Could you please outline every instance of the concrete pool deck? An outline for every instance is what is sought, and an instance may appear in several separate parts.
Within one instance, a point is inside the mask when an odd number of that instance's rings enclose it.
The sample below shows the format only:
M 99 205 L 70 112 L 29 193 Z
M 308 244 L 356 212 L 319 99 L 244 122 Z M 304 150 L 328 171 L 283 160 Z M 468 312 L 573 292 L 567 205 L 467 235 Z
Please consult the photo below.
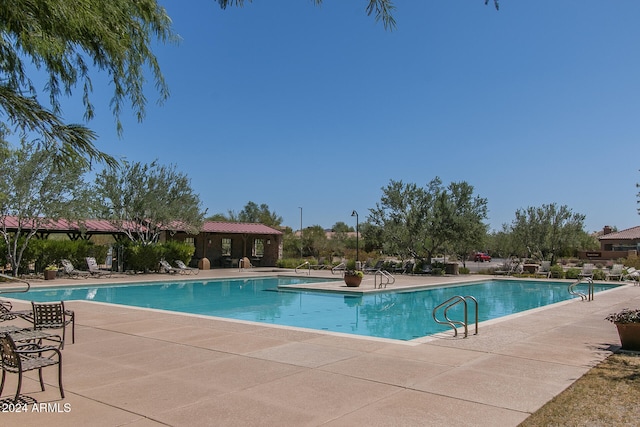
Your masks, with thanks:
M 273 426 L 434 425 L 443 426 L 516 426 L 620 346 L 615 327 L 603 317 L 624 307 L 640 307 L 640 287 L 628 285 L 596 294 L 593 302 L 574 300 L 480 324 L 480 334 L 454 338 L 451 332 L 409 342 L 400 342 L 205 317 L 79 301 L 64 303 L 76 312 L 76 342 L 63 349 L 63 381 L 66 398 L 60 399 L 55 368 L 44 369 L 46 391 L 41 393 L 36 375 L 28 374 L 23 386 L 28 413 L 1 413 L 2 425 L 181 426 Z M 34 285 L 100 284 L 139 281 L 167 280 L 167 275 L 122 276 L 111 279 L 37 281 Z M 397 282 L 388 289 L 488 278 L 480 275 L 437 278 L 417 276 L 396 276 Z M 177 276 L 186 279 L 255 276 L 268 271 L 204 270 L 197 276 Z M 16 375 L 9 375 L 1 397 L 4 404 L 15 394 Z M 360 290 L 373 289 L 373 276 L 366 276 Z M 15 309 L 29 308 L 28 303 L 13 300 Z M 344 284 L 324 285 L 344 289 Z M 312 272 L 321 276 L 332 275 L 327 272 Z

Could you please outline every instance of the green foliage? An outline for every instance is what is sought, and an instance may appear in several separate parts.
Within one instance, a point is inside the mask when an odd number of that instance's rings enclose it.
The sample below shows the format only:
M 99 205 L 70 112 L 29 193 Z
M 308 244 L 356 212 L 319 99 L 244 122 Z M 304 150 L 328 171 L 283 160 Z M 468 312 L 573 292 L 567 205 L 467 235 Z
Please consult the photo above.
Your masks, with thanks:
M 581 270 L 577 268 L 569 268 L 565 273 L 565 278 L 568 279 L 576 279 L 578 278 L 580 273 L 581 273 Z
M 380 202 L 376 204 L 376 208 L 370 210 L 369 222 L 375 227 L 368 232 L 379 233 L 379 239 L 383 242 L 383 249 L 386 254 L 398 256 L 403 259 L 413 258 L 426 258 L 428 262 L 435 254 L 450 246 L 455 247 L 458 254 L 480 243 L 487 228 L 482 222 L 487 216 L 486 199 L 473 196 L 473 187 L 465 182 L 452 183 L 446 188 L 437 176 L 424 189 L 414 184 L 405 184 L 401 181 L 392 180 L 388 186 L 382 189 L 383 194 Z
M 564 278 L 565 274 L 563 267 L 557 264 L 550 267 L 551 277 L 554 278 L 560 279 Z
M 47 266 L 52 265 L 61 266 L 61 259 L 68 259 L 79 269 L 85 268 L 86 264 L 85 257 L 94 257 L 99 263 L 103 263 L 106 257 L 108 247 L 94 244 L 90 241 L 84 240 L 65 240 L 31 239 L 25 249 L 18 270 L 20 274 L 28 273 L 32 264 L 36 273 L 42 272 Z M 0 241 L 0 250 L 4 255 L 6 243 Z M 3 262 L 6 262 L 6 255 L 3 256 Z
M 163 259 L 172 262 L 179 259 L 188 265 L 194 250 L 192 245 L 180 242 L 170 241 L 160 244 L 150 244 L 146 245 L 139 242 L 133 242 L 127 241 L 122 244 L 124 265 L 125 270 L 149 272 L 158 270 L 160 260 Z
M 48 0 L 17 0 L 0 6 L 0 48 L 3 60 L 0 65 L 0 107 L 11 122 L 9 128 L 17 127 L 23 132 L 36 134 L 54 151 L 53 144 L 71 156 L 100 160 L 115 165 L 117 161 L 93 147 L 95 135 L 82 126 L 63 123 L 60 99 L 71 95 L 74 89 L 81 87 L 86 120 L 93 119 L 94 111 L 90 98 L 94 83 L 91 78 L 90 71 L 104 72 L 113 89 L 110 106 L 115 117 L 117 129 L 121 132 L 120 112 L 125 104 L 131 107 L 140 122 L 144 118 L 146 98 L 143 92 L 146 67 L 151 70 L 162 101 L 170 95 L 151 47 L 156 40 L 163 42 L 178 40 L 171 28 L 171 21 L 164 8 L 158 5 L 156 0 L 80 0 L 70 1 Z M 36 87 L 44 86 L 27 75 L 33 70 L 45 75 L 44 89 L 51 104 L 52 112 L 40 103 Z
M 168 241 L 159 245 L 161 249 L 161 256 L 171 264 L 173 264 L 175 260 L 179 260 L 183 261 L 188 266 L 194 253 L 195 249 L 193 245 L 181 242 L 175 241 Z
M 504 226 L 504 232 L 509 235 L 511 255 L 517 255 L 525 258 L 535 254 L 541 259 L 549 260 L 554 264 L 556 257 L 574 253 L 585 245 L 593 245 L 588 243 L 587 234 L 584 230 L 584 215 L 572 212 L 566 205 L 560 206 L 553 203 L 536 207 L 516 210 L 516 217 L 510 226 Z
M 466 267 L 459 267 L 459 273 L 462 274 L 470 274 L 470 269 Z
M 155 161 L 150 164 L 143 164 L 139 162 L 130 163 L 125 162 L 121 169 L 104 169 L 95 179 L 95 195 L 102 203 L 99 216 L 107 218 L 133 241 L 139 241 L 145 244 L 157 242 L 162 230 L 171 229 L 197 234 L 202 226 L 204 214 L 200 209 L 201 202 L 198 195 L 193 192 L 189 178 L 184 174 L 177 171 L 175 165 L 165 166 Z
M 620 323 L 624 324 L 629 323 L 640 323 L 640 309 L 630 309 L 626 308 L 618 312 L 609 314 L 605 319 L 613 323 Z
M 606 278 L 606 272 L 600 269 L 594 269 L 593 272 L 593 279 L 596 280 L 605 280 Z
M 86 216 L 86 207 L 89 196 L 82 178 L 86 170 L 82 163 L 69 161 L 65 167 L 61 167 L 54 162 L 48 151 L 36 143 L 28 143 L 24 140 L 17 149 L 9 149 L 5 141 L 0 141 L 0 177 L 0 236 L 5 243 L 4 247 L 7 261 L 16 275 L 24 256 L 30 260 L 28 245 L 37 232 L 47 227 L 51 222 L 62 218 L 72 220 Z M 18 226 L 9 230 L 6 222 L 9 215 L 17 220 Z

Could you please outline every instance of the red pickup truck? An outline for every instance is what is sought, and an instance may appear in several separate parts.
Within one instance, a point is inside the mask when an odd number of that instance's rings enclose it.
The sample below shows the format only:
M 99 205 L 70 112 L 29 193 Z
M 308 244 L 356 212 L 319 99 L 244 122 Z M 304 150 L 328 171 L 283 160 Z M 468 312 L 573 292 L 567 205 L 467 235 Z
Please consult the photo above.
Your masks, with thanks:
M 477 262 L 491 261 L 491 256 L 488 255 L 488 254 L 480 252 L 477 252 L 474 256 L 474 261 Z

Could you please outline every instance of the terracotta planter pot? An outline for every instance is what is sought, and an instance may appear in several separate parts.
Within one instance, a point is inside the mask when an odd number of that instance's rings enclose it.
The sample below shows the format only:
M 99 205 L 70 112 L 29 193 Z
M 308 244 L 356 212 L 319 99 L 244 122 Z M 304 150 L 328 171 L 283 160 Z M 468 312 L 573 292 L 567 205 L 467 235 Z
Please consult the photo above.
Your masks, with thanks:
M 622 349 L 625 350 L 640 351 L 640 323 L 616 323 L 616 325 L 622 346 Z
M 45 270 L 44 273 L 44 279 L 47 280 L 53 280 L 56 278 L 57 272 L 56 270 Z
M 357 276 L 351 275 L 344 275 L 344 280 L 347 286 L 350 287 L 359 287 L 361 283 L 362 279 L 362 277 L 355 275 Z

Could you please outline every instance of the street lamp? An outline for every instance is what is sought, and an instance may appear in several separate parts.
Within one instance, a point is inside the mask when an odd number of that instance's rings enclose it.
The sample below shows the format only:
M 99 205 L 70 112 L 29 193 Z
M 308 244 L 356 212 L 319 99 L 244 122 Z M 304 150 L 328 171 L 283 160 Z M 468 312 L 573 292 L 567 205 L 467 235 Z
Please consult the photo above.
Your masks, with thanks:
M 299 207 L 300 211 L 300 248 L 301 260 L 303 257 L 303 248 L 302 231 L 302 223 L 303 225 L 302 218 L 302 207 Z
M 359 218 L 358 214 L 356 210 L 353 210 L 351 216 L 355 216 L 356 218 L 356 264 L 358 267 L 359 259 Z

